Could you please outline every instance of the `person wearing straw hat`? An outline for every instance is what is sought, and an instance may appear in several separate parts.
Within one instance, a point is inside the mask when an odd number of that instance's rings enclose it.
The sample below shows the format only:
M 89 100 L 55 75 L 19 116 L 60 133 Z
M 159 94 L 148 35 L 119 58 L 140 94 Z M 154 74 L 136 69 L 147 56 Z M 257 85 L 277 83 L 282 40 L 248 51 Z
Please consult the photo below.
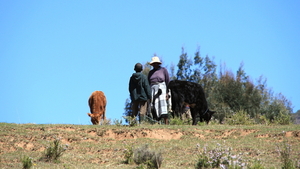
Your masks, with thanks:
M 168 120 L 167 99 L 167 95 L 168 91 L 167 86 L 169 82 L 169 74 L 166 68 L 162 67 L 161 66 L 161 62 L 159 58 L 160 57 L 154 56 L 149 64 L 154 68 L 149 72 L 148 77 L 149 83 L 151 87 L 152 99 L 151 98 L 152 103 L 151 104 L 156 113 L 153 114 L 156 115 L 157 120 L 164 119 L 164 123 L 168 125 Z
M 151 89 L 148 81 L 147 76 L 142 73 L 143 68 L 142 64 L 138 63 L 136 63 L 134 67 L 134 69 L 136 72 L 135 74 L 134 72 L 130 78 L 129 85 L 129 90 L 132 103 L 132 117 L 136 117 L 138 114 L 139 111 L 139 121 L 140 123 L 145 120 L 145 117 L 147 109 L 147 100 L 150 100 L 151 98 Z

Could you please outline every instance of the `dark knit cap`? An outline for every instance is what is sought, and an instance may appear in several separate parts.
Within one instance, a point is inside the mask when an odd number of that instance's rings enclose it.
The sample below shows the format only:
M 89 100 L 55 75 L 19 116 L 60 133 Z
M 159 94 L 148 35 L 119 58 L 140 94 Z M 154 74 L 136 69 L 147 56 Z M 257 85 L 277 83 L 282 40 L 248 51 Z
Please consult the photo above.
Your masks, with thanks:
M 142 64 L 138 63 L 136 63 L 134 69 L 136 72 L 140 72 L 144 69 L 143 68 Z

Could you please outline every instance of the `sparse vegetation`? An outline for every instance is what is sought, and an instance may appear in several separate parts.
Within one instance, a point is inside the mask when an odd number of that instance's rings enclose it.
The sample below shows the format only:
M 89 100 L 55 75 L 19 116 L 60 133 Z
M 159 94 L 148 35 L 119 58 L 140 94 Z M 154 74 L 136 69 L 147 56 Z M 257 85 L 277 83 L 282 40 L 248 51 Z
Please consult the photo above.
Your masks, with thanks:
M 252 161 L 249 165 L 248 163 L 247 169 L 264 169 L 266 168 L 262 165 L 260 160 L 252 160 Z
M 134 160 L 133 162 L 133 147 L 131 146 L 127 146 L 127 147 L 124 151 L 124 156 L 125 160 L 124 163 L 127 164 L 133 164 Z
M 113 122 L 114 125 L 118 126 L 122 126 L 122 118 L 121 120 L 115 119 Z
M 60 146 L 60 141 L 59 139 L 55 139 L 45 151 L 44 155 L 43 156 L 40 160 L 43 160 L 47 162 L 54 162 L 58 163 L 59 162 L 59 158 L 63 155 L 64 151 L 66 151 L 67 147 L 65 146 L 64 148 L 61 144 Z
M 250 114 L 249 116 L 245 111 L 238 111 L 238 112 L 232 115 L 231 118 L 226 118 L 226 123 L 230 125 L 250 125 L 255 123 L 253 119 L 250 118 Z
M 213 149 L 209 150 L 206 145 L 204 145 L 201 150 L 201 148 L 200 144 L 197 144 L 197 148 L 198 154 L 197 153 L 198 159 L 198 160 L 196 164 L 196 169 L 213 168 L 242 168 L 246 166 L 247 166 L 247 160 L 243 159 L 243 153 L 240 153 L 236 155 L 231 152 L 232 148 L 217 143 L 217 144 Z
M 135 148 L 132 147 L 134 146 L 127 146 L 127 147 L 124 152 L 124 156 L 125 160 L 124 163 L 127 164 L 132 164 L 134 163 L 138 165 L 137 169 L 138 168 L 145 168 L 152 169 L 152 168 L 156 169 L 160 168 L 163 160 L 161 152 L 156 152 L 150 149 L 147 143 L 139 147 Z
M 288 158 L 295 168 L 299 168 L 299 163 L 298 159 L 300 150 L 299 142 L 300 138 L 300 130 L 299 125 L 222 125 L 219 124 L 197 126 L 185 125 L 149 125 L 143 124 L 131 127 L 111 125 L 100 126 L 88 125 L 72 125 L 50 124 L 45 125 L 0 123 L 0 168 L 22 168 L 23 164 L 20 155 L 30 158 L 33 164 L 31 168 L 87 168 L 91 169 L 102 168 L 128 169 L 137 168 L 149 168 L 148 163 L 143 163 L 137 164 L 133 159 L 143 159 L 144 154 L 139 158 L 133 154 L 140 151 L 149 152 L 161 153 L 163 160 L 160 167 L 162 169 L 172 168 L 193 169 L 197 163 L 201 166 L 201 159 L 203 159 L 203 164 L 209 160 L 216 159 L 213 165 L 220 164 L 226 164 L 226 158 L 229 159 L 227 168 L 239 168 L 240 163 L 232 164 L 231 160 L 238 161 L 237 157 L 243 159 L 247 168 L 254 169 L 270 168 L 277 169 L 281 169 L 283 166 L 281 155 L 289 154 Z M 49 147 L 54 147 L 54 141 L 59 137 L 59 147 L 67 148 L 64 146 L 69 145 L 67 151 L 63 151 L 63 155 L 59 157 L 58 161 L 47 162 L 39 159 L 45 155 Z M 284 149 L 284 142 L 290 146 L 290 149 Z M 210 156 L 208 152 L 216 152 L 216 154 Z M 204 147 L 206 147 L 207 153 L 203 154 Z M 148 151 L 144 148 L 146 143 L 148 147 Z M 199 145 L 196 150 L 195 145 Z M 202 153 L 203 158 L 199 158 Z
M 141 166 L 145 166 L 150 169 L 157 169 L 161 167 L 162 163 L 163 160 L 162 155 L 160 152 L 156 152 L 152 150 L 149 149 L 148 144 L 145 144 L 133 150 L 133 161 L 137 164 Z
M 139 125 L 138 124 L 137 117 L 125 116 L 122 117 L 128 122 L 128 123 L 130 127 L 135 126 Z
M 173 117 L 175 118 L 170 118 L 170 123 L 169 121 L 170 125 L 184 125 L 184 121 L 178 117 Z
M 30 169 L 32 167 L 33 163 L 32 162 L 32 158 L 27 156 L 23 156 L 21 159 L 22 165 L 23 165 L 23 169 Z
M 296 161 L 300 159 L 297 159 L 293 160 L 292 157 L 292 152 L 291 145 L 287 142 L 289 141 L 285 140 L 280 144 L 277 144 L 277 151 L 278 151 L 280 155 L 280 159 L 282 163 L 282 169 L 293 169 L 300 168 L 300 166 L 297 166 L 300 161 Z

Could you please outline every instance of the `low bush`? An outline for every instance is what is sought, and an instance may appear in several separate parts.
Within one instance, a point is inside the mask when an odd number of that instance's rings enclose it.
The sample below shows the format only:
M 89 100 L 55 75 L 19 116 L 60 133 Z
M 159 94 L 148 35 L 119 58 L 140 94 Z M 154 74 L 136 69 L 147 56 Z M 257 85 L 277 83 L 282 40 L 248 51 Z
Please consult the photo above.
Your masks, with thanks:
M 113 121 L 113 125 L 114 124 L 117 126 L 122 126 L 122 119 L 120 120 L 116 119 Z
M 175 118 L 170 118 L 169 122 L 170 120 L 169 124 L 172 125 L 184 125 L 184 121 L 182 120 L 178 117 L 173 117 Z
M 163 160 L 162 155 L 160 152 L 157 152 L 150 150 L 147 144 L 144 145 L 138 148 L 133 151 L 133 159 L 136 164 L 140 164 L 148 166 L 146 167 L 148 168 L 160 168 L 161 165 Z
M 260 115 L 255 119 L 257 124 L 259 124 L 270 125 L 271 123 L 271 121 L 265 116 L 267 115 Z
M 163 155 L 159 152 L 157 152 L 150 150 L 147 144 L 146 144 L 134 149 L 131 147 L 127 148 L 124 153 L 125 161 L 123 161 L 127 164 L 132 164 L 133 162 L 138 165 L 139 165 L 138 168 L 139 168 L 157 169 L 161 167 L 163 159 L 162 156 Z
M 265 169 L 265 167 L 260 163 L 262 162 L 258 160 L 254 160 L 252 163 L 247 166 L 247 169 Z
M 50 145 L 45 151 L 43 157 L 40 158 L 41 161 L 52 162 L 57 162 L 55 163 L 59 162 L 59 159 L 63 154 L 66 150 L 67 148 L 67 144 L 64 148 L 61 144 L 60 146 L 60 141 L 59 139 L 55 139 L 51 145 L 50 143 Z
M 254 120 L 250 118 L 250 117 L 245 111 L 241 110 L 242 111 L 239 111 L 231 116 L 231 118 L 226 118 L 226 123 L 230 125 L 247 125 L 254 124 Z
M 30 169 L 32 167 L 33 163 L 32 162 L 32 158 L 27 156 L 23 156 L 21 159 L 22 164 L 23 168 L 24 169 Z
M 124 116 L 123 117 L 128 123 L 130 127 L 137 126 L 138 123 L 137 118 L 138 117 Z
M 124 152 L 124 156 L 125 160 L 124 163 L 127 164 L 132 164 L 134 162 L 133 159 L 133 147 L 132 146 L 128 146 L 125 150 Z
M 275 124 L 284 125 L 289 125 L 291 122 L 291 117 L 290 115 L 286 113 L 287 114 L 280 112 L 274 119 Z

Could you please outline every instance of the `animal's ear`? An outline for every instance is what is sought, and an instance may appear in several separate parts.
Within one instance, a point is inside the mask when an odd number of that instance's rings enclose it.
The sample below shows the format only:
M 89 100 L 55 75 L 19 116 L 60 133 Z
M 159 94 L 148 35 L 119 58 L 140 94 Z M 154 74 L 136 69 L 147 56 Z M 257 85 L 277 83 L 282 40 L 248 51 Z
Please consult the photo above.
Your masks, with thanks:
M 94 115 L 90 113 L 86 113 L 89 115 L 87 116 L 94 117 Z
M 196 105 L 195 103 L 191 104 L 190 103 L 190 107 L 194 108 Z

